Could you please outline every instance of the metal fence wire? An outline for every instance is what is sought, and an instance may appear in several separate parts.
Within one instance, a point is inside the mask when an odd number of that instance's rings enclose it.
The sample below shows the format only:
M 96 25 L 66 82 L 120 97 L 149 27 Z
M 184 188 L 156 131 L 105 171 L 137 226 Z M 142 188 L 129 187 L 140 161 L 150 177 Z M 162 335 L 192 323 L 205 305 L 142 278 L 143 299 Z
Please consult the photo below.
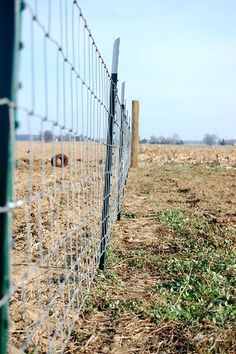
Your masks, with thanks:
M 17 349 L 24 353 L 60 353 L 64 352 L 81 309 L 85 302 L 98 267 L 104 270 L 105 254 L 113 224 L 120 216 L 125 182 L 130 164 L 130 128 L 124 103 L 119 101 L 117 87 L 117 70 L 110 74 L 91 33 L 77 1 L 68 0 L 30 1 L 0 0 L 0 73 L 1 77 L 0 90 L 0 140 L 1 144 L 0 167 L 0 239 L 1 245 L 0 296 L 0 320 L 1 332 L 0 351 L 12 353 Z M 118 53 L 119 40 L 115 40 L 114 56 Z

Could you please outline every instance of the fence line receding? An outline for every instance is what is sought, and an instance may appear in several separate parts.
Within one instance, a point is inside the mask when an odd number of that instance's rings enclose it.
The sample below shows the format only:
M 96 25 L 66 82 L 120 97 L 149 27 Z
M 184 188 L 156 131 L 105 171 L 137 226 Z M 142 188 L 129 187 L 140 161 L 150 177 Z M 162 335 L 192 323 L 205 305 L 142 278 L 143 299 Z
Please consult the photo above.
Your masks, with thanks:
M 4 31 L 6 36 L 14 30 L 14 38 L 8 38 L 7 45 L 0 34 L 0 47 L 1 51 L 0 72 L 5 72 L 4 62 L 13 63 L 7 79 L 11 89 L 8 93 L 0 83 L 0 126 L 1 156 L 0 173 L 3 184 L 0 190 L 0 217 L 1 263 L 0 293 L 1 354 L 6 352 L 7 334 L 9 353 L 16 348 L 24 352 L 53 353 L 65 351 L 79 313 L 85 302 L 98 267 L 104 268 L 104 256 L 113 224 L 120 214 L 124 187 L 130 163 L 130 129 L 126 110 L 119 100 L 117 86 L 117 73 L 110 74 L 91 33 L 77 1 L 28 1 L 0 0 L 0 21 L 5 15 Z M 7 284 L 10 272 L 10 286 Z

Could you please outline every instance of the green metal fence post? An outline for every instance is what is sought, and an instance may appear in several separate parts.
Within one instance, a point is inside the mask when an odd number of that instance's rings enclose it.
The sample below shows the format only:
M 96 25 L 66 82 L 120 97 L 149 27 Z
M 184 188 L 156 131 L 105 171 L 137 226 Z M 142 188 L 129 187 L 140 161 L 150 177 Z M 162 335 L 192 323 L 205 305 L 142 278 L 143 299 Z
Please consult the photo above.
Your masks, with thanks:
M 111 80 L 110 99 L 110 103 L 108 119 L 107 145 L 106 156 L 105 170 L 104 185 L 104 193 L 102 217 L 102 228 L 100 258 L 99 269 L 104 270 L 105 268 L 105 264 L 106 250 L 108 241 L 109 221 L 110 205 L 109 207 L 110 200 L 112 165 L 113 138 L 114 123 L 115 117 L 115 105 L 117 90 L 117 83 L 118 77 L 117 73 L 118 69 L 119 45 L 121 39 L 117 38 L 114 43 L 113 49 L 112 68 Z
M 118 179 L 118 199 L 117 203 L 118 207 L 117 214 L 117 221 L 120 221 L 121 217 L 121 204 L 123 197 L 123 190 L 120 190 L 124 187 L 123 184 L 123 180 L 124 170 L 123 161 L 124 141 L 124 131 L 125 111 L 125 82 L 123 82 L 121 88 L 121 115 L 120 128 L 120 132 L 119 161 L 119 169 L 118 174 L 119 172 Z
M 5 354 L 7 351 L 8 329 L 8 297 L 10 289 L 9 255 L 9 251 L 11 240 L 11 214 L 7 207 L 12 200 L 12 180 L 13 176 L 12 165 L 12 140 L 14 123 L 12 128 L 12 110 L 7 101 L 4 104 L 3 100 L 0 104 L 0 141 L 1 145 L 0 152 L 0 238 L 0 301 L 3 300 L 0 309 L 0 353 Z M 16 76 L 17 71 L 16 64 L 16 58 L 15 53 L 18 48 L 18 41 L 16 41 L 17 25 L 17 15 L 21 1 L 11 0 L 0 0 L 0 90 L 0 99 L 6 99 L 14 103 L 16 96 L 16 85 L 17 87 Z

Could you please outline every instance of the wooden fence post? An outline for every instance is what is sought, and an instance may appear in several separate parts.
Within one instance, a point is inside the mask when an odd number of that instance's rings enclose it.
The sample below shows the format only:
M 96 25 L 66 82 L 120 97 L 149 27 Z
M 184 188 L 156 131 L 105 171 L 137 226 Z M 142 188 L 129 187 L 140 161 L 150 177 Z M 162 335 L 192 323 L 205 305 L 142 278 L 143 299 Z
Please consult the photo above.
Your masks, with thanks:
M 132 131 L 131 150 L 131 167 L 136 168 L 138 167 L 138 163 L 139 143 L 139 101 L 137 100 L 133 100 L 132 103 Z

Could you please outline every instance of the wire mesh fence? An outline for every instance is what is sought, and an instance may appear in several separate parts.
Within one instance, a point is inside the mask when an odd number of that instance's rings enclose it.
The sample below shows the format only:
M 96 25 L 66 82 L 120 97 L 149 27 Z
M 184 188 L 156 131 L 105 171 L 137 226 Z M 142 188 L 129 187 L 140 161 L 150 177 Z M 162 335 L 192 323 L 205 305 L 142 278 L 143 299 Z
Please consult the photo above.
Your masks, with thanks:
M 24 40 L 15 51 L 13 89 L 19 86 L 17 101 L 14 92 L 9 97 L 0 93 L 0 115 L 8 120 L 9 132 L 1 133 L 8 135 L 8 146 L 2 150 L 8 163 L 1 172 L 14 184 L 14 188 L 9 187 L 6 193 L 7 185 L 1 190 L 5 197 L 0 199 L 0 227 L 1 243 L 4 247 L 3 258 L 1 262 L 1 329 L 5 330 L 7 326 L 6 317 L 10 320 L 8 350 L 13 353 L 16 348 L 23 352 L 48 353 L 63 352 L 67 346 L 74 324 L 87 297 L 95 274 L 104 256 L 113 224 L 121 210 L 124 186 L 130 164 L 130 129 L 125 108 L 119 101 L 116 82 L 117 76 L 110 73 L 98 49 L 77 1 L 52 0 L 47 2 L 32 1 L 11 3 L 19 9 L 19 14 L 14 18 L 17 48 L 21 31 Z M 11 252 L 11 287 L 3 285 L 4 279 L 8 278 L 7 263 Z M 4 335 L 0 344 L 2 353 L 4 349 Z M 19 126 L 15 134 L 15 125 Z

